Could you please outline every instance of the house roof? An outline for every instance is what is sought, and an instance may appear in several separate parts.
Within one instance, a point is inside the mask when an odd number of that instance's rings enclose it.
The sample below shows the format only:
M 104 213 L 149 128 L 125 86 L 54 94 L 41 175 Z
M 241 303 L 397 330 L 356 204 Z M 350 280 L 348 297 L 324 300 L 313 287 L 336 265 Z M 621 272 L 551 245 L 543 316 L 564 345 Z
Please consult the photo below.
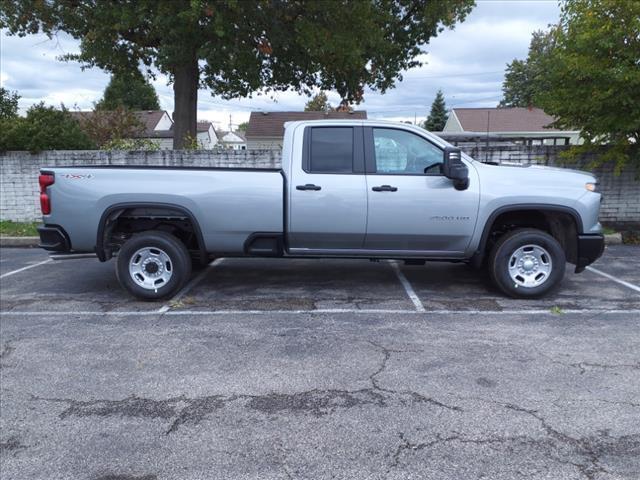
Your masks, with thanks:
M 243 134 L 238 131 L 215 130 L 217 137 L 222 141 L 226 143 L 245 143 L 246 140 Z M 230 134 L 236 136 L 240 140 L 231 140 L 228 138 L 225 139 L 225 137 Z
M 252 112 L 250 116 L 249 123 L 245 136 L 248 138 L 257 137 L 284 137 L 284 123 L 292 121 L 317 120 L 326 119 L 366 119 L 367 115 L 366 111 L 341 112 L 312 112 L 291 111 L 287 112 Z
M 166 112 L 162 110 L 156 111 L 134 111 L 132 112 L 135 117 L 143 126 L 144 130 L 141 136 L 146 137 L 162 136 L 154 134 L 159 131 L 155 130 L 158 124 Z M 93 111 L 71 111 L 70 113 L 72 117 L 81 123 L 85 120 L 93 116 L 95 112 Z
M 197 124 L 197 132 L 204 132 L 208 131 L 211 126 L 211 122 L 207 121 L 198 121 Z
M 536 108 L 453 108 L 453 112 L 460 123 L 463 131 L 472 132 L 539 132 L 560 131 L 562 130 L 551 128 L 544 128 L 554 121 L 554 118 L 547 114 L 542 109 Z
M 154 131 L 156 127 L 166 112 L 161 110 L 156 111 L 135 111 L 133 112 L 139 122 L 143 124 L 147 133 Z

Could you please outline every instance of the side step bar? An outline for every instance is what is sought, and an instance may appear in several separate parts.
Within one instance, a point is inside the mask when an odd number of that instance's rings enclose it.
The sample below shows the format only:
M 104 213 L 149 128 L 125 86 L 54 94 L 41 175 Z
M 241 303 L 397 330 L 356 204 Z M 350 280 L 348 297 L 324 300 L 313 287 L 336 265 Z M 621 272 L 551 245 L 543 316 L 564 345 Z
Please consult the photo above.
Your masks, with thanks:
M 49 257 L 53 260 L 65 260 L 80 259 L 93 258 L 97 258 L 97 255 L 94 253 L 58 253 L 54 254 L 50 254 Z

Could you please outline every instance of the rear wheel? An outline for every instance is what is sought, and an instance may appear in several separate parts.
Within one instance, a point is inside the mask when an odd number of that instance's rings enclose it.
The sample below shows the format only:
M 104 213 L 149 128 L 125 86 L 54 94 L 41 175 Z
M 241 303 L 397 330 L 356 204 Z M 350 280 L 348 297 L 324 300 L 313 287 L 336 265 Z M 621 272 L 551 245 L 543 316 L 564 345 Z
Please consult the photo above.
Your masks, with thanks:
M 116 273 L 121 286 L 135 297 L 145 300 L 153 300 L 167 298 L 176 293 L 184 284 L 191 274 L 191 259 L 187 250 L 183 243 L 174 236 L 162 231 L 150 231 L 132 237 L 121 248 L 117 258 Z
M 533 298 L 543 296 L 558 286 L 564 275 L 566 262 L 564 252 L 557 240 L 545 232 L 535 229 L 519 229 L 507 233 L 499 239 L 493 248 L 489 260 L 489 274 L 495 285 L 507 295 L 518 298 Z

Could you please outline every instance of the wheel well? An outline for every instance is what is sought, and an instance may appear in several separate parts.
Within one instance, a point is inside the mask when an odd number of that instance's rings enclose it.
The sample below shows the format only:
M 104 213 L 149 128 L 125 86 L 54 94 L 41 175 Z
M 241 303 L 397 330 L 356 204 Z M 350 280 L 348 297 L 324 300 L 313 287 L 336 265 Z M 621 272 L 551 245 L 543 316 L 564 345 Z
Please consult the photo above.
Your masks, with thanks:
M 507 232 L 520 227 L 535 228 L 546 232 L 555 238 L 564 250 L 567 261 L 575 264 L 577 260 L 577 246 L 578 226 L 575 216 L 567 211 L 536 209 L 526 209 L 524 210 L 512 210 L 501 213 L 494 218 L 490 226 L 483 236 L 480 252 L 482 260 L 499 238 Z
M 111 258 L 129 238 L 136 234 L 147 231 L 154 230 L 164 231 L 173 235 L 183 243 L 193 258 L 205 263 L 207 257 L 206 252 L 198 224 L 189 212 L 179 207 L 167 206 L 126 205 L 109 208 L 103 215 L 99 227 L 96 252 L 100 260 L 105 261 Z

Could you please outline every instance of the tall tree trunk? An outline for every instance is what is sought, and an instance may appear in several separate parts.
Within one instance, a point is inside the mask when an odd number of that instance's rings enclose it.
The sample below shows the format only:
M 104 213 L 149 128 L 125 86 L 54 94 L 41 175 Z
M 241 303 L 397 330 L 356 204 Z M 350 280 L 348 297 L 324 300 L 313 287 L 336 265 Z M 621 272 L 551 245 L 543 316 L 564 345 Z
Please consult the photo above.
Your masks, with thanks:
M 184 149 L 185 142 L 185 138 L 189 137 L 193 139 L 197 138 L 196 124 L 197 122 L 197 95 L 199 80 L 199 75 L 197 57 L 194 52 L 192 59 L 186 63 L 181 64 L 176 66 L 174 73 L 174 82 L 173 86 L 174 94 L 174 111 L 173 116 L 174 126 L 173 149 Z

